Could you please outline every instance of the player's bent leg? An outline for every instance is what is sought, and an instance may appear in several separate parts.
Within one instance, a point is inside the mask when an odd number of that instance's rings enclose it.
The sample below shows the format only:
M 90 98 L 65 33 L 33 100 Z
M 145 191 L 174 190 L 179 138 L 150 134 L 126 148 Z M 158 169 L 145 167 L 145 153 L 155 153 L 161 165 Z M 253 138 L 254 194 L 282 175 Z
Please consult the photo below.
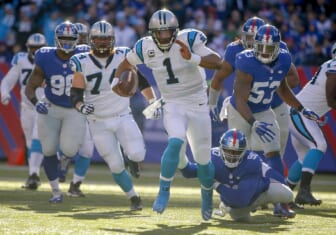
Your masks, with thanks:
M 161 163 L 160 187 L 158 195 L 156 199 L 153 204 L 153 211 L 162 214 L 165 209 L 168 203 L 170 195 L 170 186 L 176 171 L 178 165 L 179 159 L 179 155 L 183 142 L 184 141 L 178 138 L 172 138 L 168 140 L 168 145 L 164 151 Z

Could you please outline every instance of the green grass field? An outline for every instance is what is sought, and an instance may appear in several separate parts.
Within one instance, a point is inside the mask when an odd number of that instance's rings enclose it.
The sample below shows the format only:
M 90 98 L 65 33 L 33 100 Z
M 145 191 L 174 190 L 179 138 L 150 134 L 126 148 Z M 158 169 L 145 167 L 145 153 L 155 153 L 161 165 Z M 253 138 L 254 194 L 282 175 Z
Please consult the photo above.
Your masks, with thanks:
M 318 207 L 306 206 L 304 210 L 297 211 L 297 216 L 293 219 L 284 219 L 272 217 L 272 209 L 258 211 L 252 214 L 252 220 L 248 223 L 241 223 L 233 222 L 229 216 L 222 217 L 214 216 L 210 222 L 205 222 L 201 219 L 200 206 L 200 192 L 198 180 L 183 179 L 178 172 L 172 186 L 170 200 L 166 211 L 160 215 L 153 212 L 151 207 L 158 190 L 159 165 L 143 164 L 141 179 L 134 179 L 135 188 L 142 198 L 144 209 L 138 212 L 129 212 L 129 201 L 113 181 L 108 169 L 104 164 L 97 164 L 90 167 L 86 180 L 81 187 L 82 191 L 87 194 L 85 198 L 70 198 L 65 196 L 62 204 L 49 204 L 50 188 L 43 170 L 41 174 L 42 186 L 36 191 L 20 189 L 28 174 L 28 168 L 24 166 L 10 166 L 2 162 L 0 166 L 0 234 L 74 234 L 78 235 L 87 234 L 139 234 L 158 235 L 172 234 L 176 235 L 201 234 L 322 234 L 336 234 L 336 175 L 318 175 L 314 178 L 313 187 L 315 195 L 323 200 L 322 206 Z M 68 191 L 70 176 L 66 183 L 61 183 L 61 187 L 64 192 Z M 214 207 L 218 206 L 219 200 L 215 192 Z

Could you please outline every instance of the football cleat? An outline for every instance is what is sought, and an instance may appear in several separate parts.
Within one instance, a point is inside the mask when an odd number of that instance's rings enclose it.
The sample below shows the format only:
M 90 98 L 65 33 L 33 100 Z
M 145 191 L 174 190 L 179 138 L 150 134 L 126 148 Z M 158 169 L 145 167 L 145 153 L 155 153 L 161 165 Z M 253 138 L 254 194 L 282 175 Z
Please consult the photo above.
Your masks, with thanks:
M 208 221 L 212 216 L 213 205 L 212 204 L 213 195 L 213 191 L 212 189 L 208 190 L 206 190 L 202 188 L 201 190 L 202 204 L 202 218 L 206 221 Z
M 169 188 L 167 189 L 160 189 L 159 193 L 154 203 L 153 204 L 153 211 L 155 211 L 160 214 L 162 214 L 164 211 L 168 203 L 170 195 L 170 191 Z
M 56 194 L 58 195 L 53 195 L 49 200 L 50 203 L 62 203 L 63 199 L 63 195 L 61 194 Z
M 214 214 L 218 216 L 223 217 L 232 210 L 231 209 L 231 208 L 227 206 L 221 201 L 219 205 L 219 208 L 214 210 Z
M 288 218 L 294 218 L 296 216 L 296 212 L 292 210 L 289 208 L 288 204 L 284 203 L 276 203 L 274 207 L 273 215 L 277 217 Z
M 36 173 L 33 173 L 33 174 L 29 176 L 26 182 L 22 187 L 23 188 L 34 190 L 35 190 L 41 185 L 40 178 Z
M 133 211 L 142 210 L 142 205 L 141 198 L 138 196 L 134 196 L 130 198 L 131 203 L 130 210 Z
M 319 205 L 323 202 L 319 199 L 316 199 L 312 194 L 310 188 L 311 187 L 306 187 L 302 188 L 302 186 L 299 190 L 297 195 L 295 199 L 295 203 L 302 205 L 306 204 L 315 205 Z
M 71 182 L 70 185 L 67 195 L 71 197 L 85 197 L 85 195 L 80 189 L 81 182 L 80 181 L 76 183 Z

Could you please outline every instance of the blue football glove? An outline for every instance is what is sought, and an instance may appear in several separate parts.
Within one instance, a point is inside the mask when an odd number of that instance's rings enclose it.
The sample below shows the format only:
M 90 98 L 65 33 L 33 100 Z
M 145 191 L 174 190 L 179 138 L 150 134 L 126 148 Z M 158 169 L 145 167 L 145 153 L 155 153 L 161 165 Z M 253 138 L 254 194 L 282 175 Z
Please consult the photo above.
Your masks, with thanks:
M 271 124 L 259 121 L 254 121 L 253 125 L 252 126 L 252 130 L 254 130 L 258 135 L 262 142 L 271 142 L 273 139 L 275 135 L 275 133 L 270 129 L 267 127 L 274 125 L 272 124 Z
M 81 104 L 78 109 L 79 111 L 80 112 L 86 115 L 92 114 L 94 111 L 94 105 L 92 104 Z
M 318 122 L 320 121 L 320 118 L 318 114 L 317 114 L 313 111 L 307 108 L 304 108 L 302 111 L 303 116 L 308 119 Z
M 41 114 L 48 114 L 48 104 L 42 101 L 38 101 L 35 106 L 36 107 L 36 111 Z

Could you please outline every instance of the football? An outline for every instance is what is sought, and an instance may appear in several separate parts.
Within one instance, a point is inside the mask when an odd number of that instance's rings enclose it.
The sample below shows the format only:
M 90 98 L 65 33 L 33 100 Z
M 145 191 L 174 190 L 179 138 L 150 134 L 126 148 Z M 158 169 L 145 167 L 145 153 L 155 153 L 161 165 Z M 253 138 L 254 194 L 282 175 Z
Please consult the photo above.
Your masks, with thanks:
M 138 78 L 137 74 L 135 70 L 125 70 L 120 75 L 118 84 L 111 89 L 119 95 L 125 97 L 130 97 L 134 95 L 138 87 Z

